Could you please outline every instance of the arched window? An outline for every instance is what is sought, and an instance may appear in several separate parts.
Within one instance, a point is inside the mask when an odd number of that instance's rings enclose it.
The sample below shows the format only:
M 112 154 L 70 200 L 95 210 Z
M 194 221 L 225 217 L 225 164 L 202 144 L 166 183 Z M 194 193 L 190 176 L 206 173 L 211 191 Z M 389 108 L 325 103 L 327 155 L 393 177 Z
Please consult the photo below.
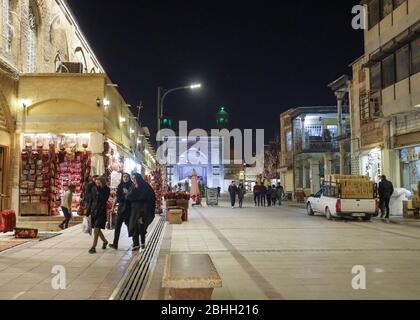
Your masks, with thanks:
M 12 50 L 13 42 L 13 12 L 12 14 L 13 6 L 13 0 L 9 0 L 5 2 L 7 7 L 6 6 L 7 14 L 7 19 L 6 24 L 7 31 L 6 29 L 7 43 L 7 47 L 6 45 L 7 52 L 10 52 Z
M 29 10 L 28 23 L 29 21 L 27 40 L 27 72 L 31 73 L 36 72 L 37 66 L 37 30 L 38 26 L 37 25 L 37 19 L 35 11 L 34 5 L 30 5 Z
M 62 64 L 61 59 L 59 54 L 57 54 L 55 58 L 54 64 L 55 66 L 55 71 L 56 73 L 61 71 Z

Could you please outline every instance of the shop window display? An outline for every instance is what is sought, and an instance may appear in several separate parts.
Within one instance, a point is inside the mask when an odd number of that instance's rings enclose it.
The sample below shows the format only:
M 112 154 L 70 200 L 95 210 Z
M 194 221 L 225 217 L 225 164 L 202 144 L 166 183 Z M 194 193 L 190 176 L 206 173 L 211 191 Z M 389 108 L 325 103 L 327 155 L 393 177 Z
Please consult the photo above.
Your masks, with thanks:
M 377 183 L 379 182 L 379 178 L 382 173 L 381 166 L 381 151 L 379 150 L 373 150 L 367 155 L 365 155 L 361 157 L 362 161 L 363 175 L 368 176 L 371 181 L 375 181 Z
M 406 189 L 411 191 L 415 191 L 418 187 L 418 183 L 420 182 L 420 147 L 413 148 L 407 148 L 400 151 L 401 170 L 402 186 Z
M 61 198 L 70 184 L 76 185 L 76 191 L 74 195 L 72 211 L 78 211 L 83 191 L 82 187 L 84 183 L 90 177 L 90 153 L 86 150 L 88 146 L 88 140 L 85 136 L 73 135 L 24 135 L 24 142 L 25 147 L 21 152 L 20 201 L 21 215 L 50 215 L 55 216 L 61 214 Z

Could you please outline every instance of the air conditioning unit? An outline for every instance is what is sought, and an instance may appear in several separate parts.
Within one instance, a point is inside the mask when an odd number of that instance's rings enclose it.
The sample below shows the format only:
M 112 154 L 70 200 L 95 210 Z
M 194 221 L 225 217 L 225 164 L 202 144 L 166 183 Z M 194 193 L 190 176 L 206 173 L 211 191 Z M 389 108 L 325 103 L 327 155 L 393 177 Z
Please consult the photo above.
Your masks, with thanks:
M 62 62 L 59 67 L 58 70 L 59 73 L 83 73 L 83 65 L 82 63 L 74 62 Z

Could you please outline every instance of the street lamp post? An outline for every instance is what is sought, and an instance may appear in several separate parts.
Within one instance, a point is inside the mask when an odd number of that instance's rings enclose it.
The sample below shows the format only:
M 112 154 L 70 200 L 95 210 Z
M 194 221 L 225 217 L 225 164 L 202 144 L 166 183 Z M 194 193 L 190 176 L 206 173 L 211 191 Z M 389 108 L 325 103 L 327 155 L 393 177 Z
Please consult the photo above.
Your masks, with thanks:
M 187 86 L 179 87 L 168 90 L 165 89 L 161 87 L 158 87 L 157 108 L 157 133 L 159 133 L 161 129 L 161 121 L 163 120 L 164 108 L 164 102 L 166 97 L 171 93 L 182 90 L 194 90 L 199 89 L 201 88 L 201 84 L 193 84 L 189 86 Z M 160 145 L 160 141 L 156 141 L 157 146 L 157 150 L 159 149 Z M 167 175 L 166 168 L 164 173 L 165 177 Z M 157 152 L 157 156 L 158 158 L 158 154 Z
M 161 129 L 161 122 L 163 118 L 164 104 L 165 98 L 171 93 L 182 90 L 194 90 L 199 89 L 201 88 L 201 84 L 194 84 L 192 85 L 174 88 L 169 90 L 167 90 L 161 87 L 158 87 L 157 108 L 157 131 L 158 133 Z M 157 142 L 158 147 L 159 146 L 159 142 Z

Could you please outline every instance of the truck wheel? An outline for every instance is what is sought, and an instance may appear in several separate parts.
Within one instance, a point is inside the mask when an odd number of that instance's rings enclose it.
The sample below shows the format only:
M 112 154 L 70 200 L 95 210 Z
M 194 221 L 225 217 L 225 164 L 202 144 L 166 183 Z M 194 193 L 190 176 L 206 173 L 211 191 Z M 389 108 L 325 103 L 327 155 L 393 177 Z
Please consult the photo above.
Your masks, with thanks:
M 364 216 L 363 221 L 367 222 L 371 221 L 371 216 L 370 215 L 365 217 Z
M 309 216 L 313 216 L 314 214 L 314 212 L 310 203 L 308 203 L 307 206 L 307 213 Z
M 333 217 L 329 209 L 330 208 L 326 208 L 326 218 L 329 220 L 333 220 Z

